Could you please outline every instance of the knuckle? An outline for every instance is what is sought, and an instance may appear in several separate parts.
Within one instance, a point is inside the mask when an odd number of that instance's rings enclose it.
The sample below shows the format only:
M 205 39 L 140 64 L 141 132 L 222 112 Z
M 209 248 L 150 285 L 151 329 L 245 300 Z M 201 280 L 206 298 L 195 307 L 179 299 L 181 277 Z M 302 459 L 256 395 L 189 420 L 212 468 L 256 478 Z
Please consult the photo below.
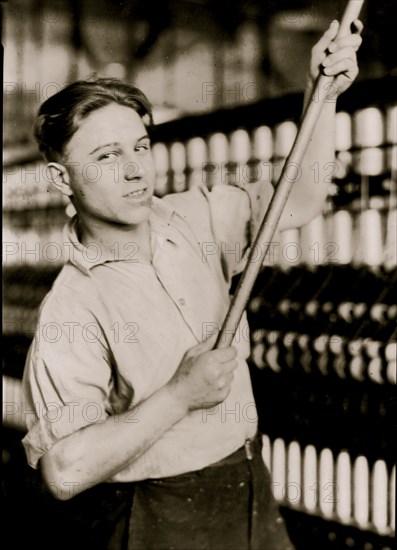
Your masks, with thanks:
M 216 380 L 219 375 L 219 368 L 217 363 L 212 364 L 211 362 L 206 362 L 204 366 L 204 370 L 208 378 Z
M 346 65 L 348 70 L 354 70 L 354 69 L 356 65 L 355 60 L 354 60 L 350 58 L 346 60 Z
M 209 351 L 206 353 L 206 357 L 207 361 L 213 364 L 218 364 L 219 362 L 219 356 L 215 350 L 213 351 Z

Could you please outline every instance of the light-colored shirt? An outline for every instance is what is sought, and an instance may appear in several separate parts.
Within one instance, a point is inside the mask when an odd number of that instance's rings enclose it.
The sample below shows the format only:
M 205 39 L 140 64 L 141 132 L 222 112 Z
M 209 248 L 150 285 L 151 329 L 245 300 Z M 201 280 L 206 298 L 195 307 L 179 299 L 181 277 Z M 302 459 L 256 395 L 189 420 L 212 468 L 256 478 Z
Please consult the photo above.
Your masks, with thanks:
M 257 182 L 243 189 L 227 185 L 219 185 L 210 190 L 198 188 L 154 200 L 149 220 L 151 235 L 152 260 L 150 264 L 137 261 L 133 240 L 128 256 L 121 261 L 117 243 L 106 257 L 96 245 L 81 246 L 76 233 L 76 220 L 70 221 L 65 232 L 69 258 L 41 307 L 37 329 L 26 363 L 23 384 L 28 432 L 23 441 L 30 466 L 37 467 L 40 458 L 60 439 L 86 426 L 113 416 L 115 424 L 119 421 L 118 413 L 131 410 L 126 422 L 139 422 L 139 403 L 167 383 L 175 373 L 186 351 L 220 328 L 230 304 L 229 288 L 232 275 L 242 270 L 246 251 L 254 231 L 271 199 L 272 189 L 269 184 Z M 131 481 L 175 475 L 200 469 L 225 457 L 244 444 L 257 431 L 257 416 L 246 359 L 249 355 L 249 335 L 247 321 L 244 314 L 233 342 L 238 351 L 238 364 L 228 397 L 219 405 L 190 412 L 164 434 L 142 454 L 108 481 Z

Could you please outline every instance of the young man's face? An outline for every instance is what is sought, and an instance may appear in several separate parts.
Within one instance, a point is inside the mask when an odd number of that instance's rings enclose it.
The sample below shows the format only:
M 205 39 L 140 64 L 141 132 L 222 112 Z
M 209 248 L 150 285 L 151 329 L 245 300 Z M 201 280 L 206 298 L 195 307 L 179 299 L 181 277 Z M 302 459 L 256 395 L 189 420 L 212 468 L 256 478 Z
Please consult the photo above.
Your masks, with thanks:
M 70 177 L 70 186 L 73 192 L 74 205 L 79 215 L 85 223 L 95 222 L 104 223 L 116 223 L 124 225 L 138 225 L 147 220 L 150 213 L 155 177 L 155 169 L 150 146 L 150 141 L 145 127 L 139 115 L 131 108 L 113 103 L 94 111 L 85 119 L 66 147 L 66 164 Z

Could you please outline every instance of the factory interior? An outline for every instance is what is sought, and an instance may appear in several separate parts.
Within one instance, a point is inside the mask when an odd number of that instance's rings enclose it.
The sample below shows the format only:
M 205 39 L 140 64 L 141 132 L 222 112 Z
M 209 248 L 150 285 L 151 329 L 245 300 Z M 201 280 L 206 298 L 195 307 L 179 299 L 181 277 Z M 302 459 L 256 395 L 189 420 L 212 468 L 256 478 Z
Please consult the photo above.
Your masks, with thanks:
M 52 187 L 31 130 L 39 105 L 68 83 L 94 75 L 118 78 L 141 87 L 154 107 L 153 152 L 157 171 L 155 194 L 159 197 L 198 186 L 235 185 L 246 186 L 262 178 L 276 185 L 299 128 L 307 67 L 311 49 L 332 20 L 341 16 L 345 0 L 56 0 L 12 0 L 1 3 L 1 30 L 4 49 L 3 92 L 3 406 L 3 548 L 87 549 L 86 528 L 79 516 L 85 500 L 56 501 L 47 493 L 38 471 L 28 467 L 21 441 L 26 431 L 26 410 L 20 390 L 27 353 L 35 330 L 39 306 L 65 261 L 62 230 L 72 210 L 66 198 Z M 396 372 L 397 266 L 396 248 L 397 192 L 397 59 L 395 52 L 397 5 L 393 0 L 366 0 L 361 15 L 364 26 L 362 47 L 358 53 L 359 76 L 350 89 L 337 100 L 334 161 L 328 169 L 328 197 L 322 214 L 307 225 L 276 233 L 247 305 L 251 348 L 249 364 L 264 446 L 262 455 L 271 473 L 273 494 L 280 506 L 291 540 L 297 550 L 391 550 L 395 543 Z M 56 338 L 50 327 L 43 327 L 42 338 Z M 313 186 L 318 168 L 313 164 Z

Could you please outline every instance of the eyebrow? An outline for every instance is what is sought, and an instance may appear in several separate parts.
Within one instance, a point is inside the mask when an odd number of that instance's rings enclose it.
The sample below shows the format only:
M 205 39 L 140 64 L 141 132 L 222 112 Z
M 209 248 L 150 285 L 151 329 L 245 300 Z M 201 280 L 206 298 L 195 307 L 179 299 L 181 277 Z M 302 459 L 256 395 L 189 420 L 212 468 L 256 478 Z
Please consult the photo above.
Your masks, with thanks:
M 89 154 L 91 155 L 101 149 L 112 146 L 117 146 L 121 145 L 117 142 L 112 142 L 110 143 L 104 144 L 97 147 L 92 151 Z M 142 141 L 148 139 L 150 139 L 148 135 L 146 134 L 143 136 L 142 136 L 136 140 L 136 144 L 137 144 Z

